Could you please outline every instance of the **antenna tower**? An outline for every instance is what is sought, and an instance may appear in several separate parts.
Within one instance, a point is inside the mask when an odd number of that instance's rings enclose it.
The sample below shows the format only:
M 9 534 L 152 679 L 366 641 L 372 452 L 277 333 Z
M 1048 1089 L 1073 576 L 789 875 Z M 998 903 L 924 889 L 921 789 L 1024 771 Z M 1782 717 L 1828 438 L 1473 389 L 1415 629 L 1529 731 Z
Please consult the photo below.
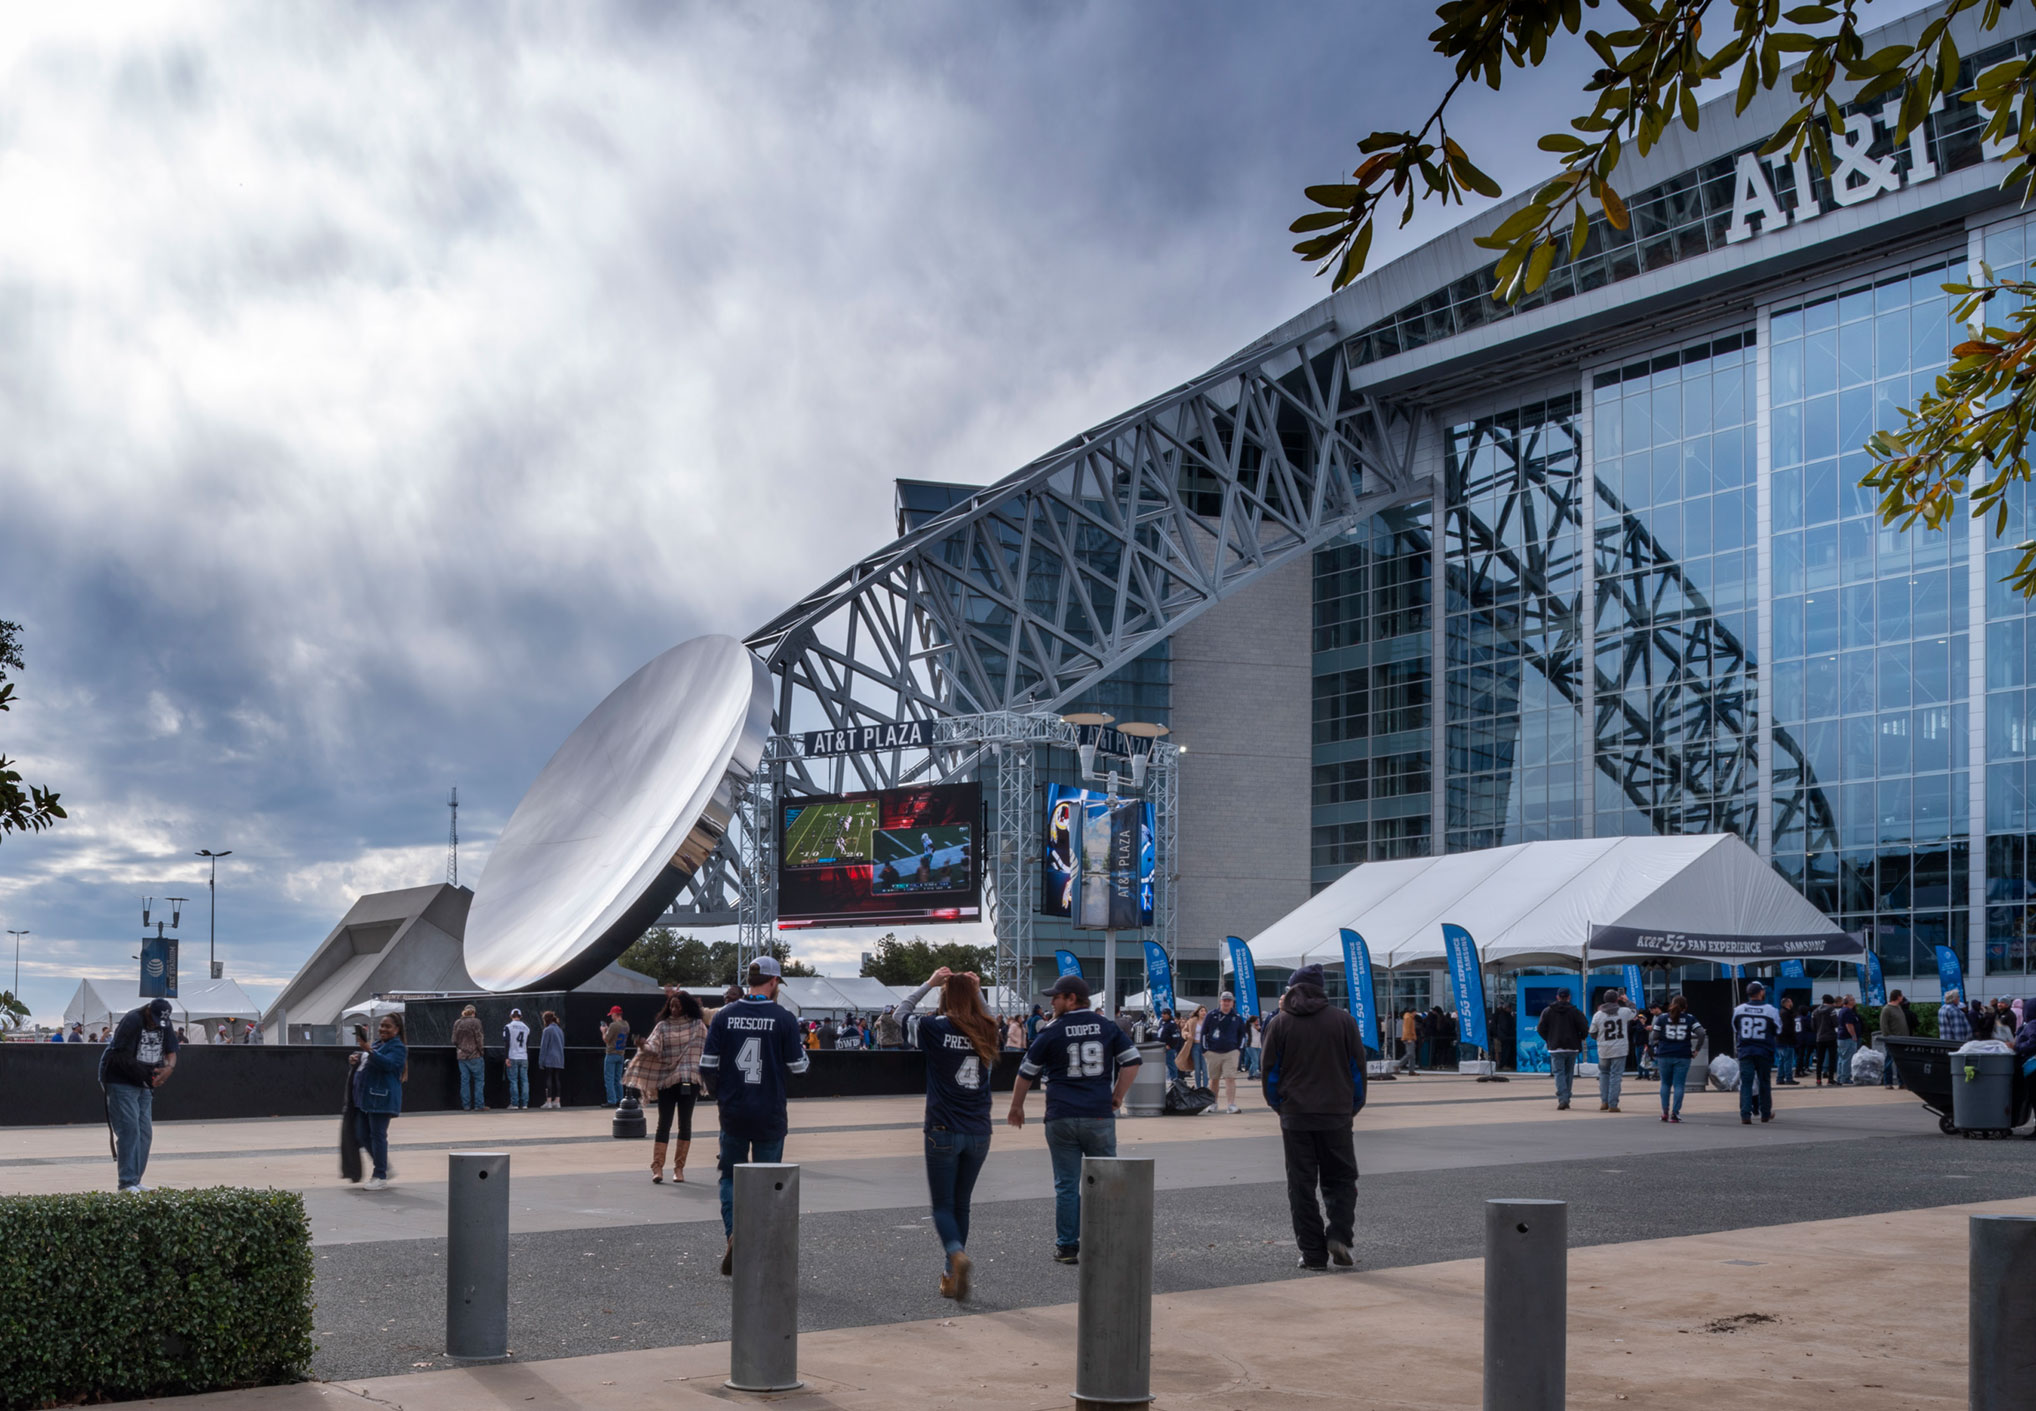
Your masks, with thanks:
M 448 802 L 450 821 L 446 879 L 449 885 L 457 885 L 458 880 L 457 865 L 458 838 L 457 825 L 457 814 L 459 803 L 456 784 L 451 789 Z

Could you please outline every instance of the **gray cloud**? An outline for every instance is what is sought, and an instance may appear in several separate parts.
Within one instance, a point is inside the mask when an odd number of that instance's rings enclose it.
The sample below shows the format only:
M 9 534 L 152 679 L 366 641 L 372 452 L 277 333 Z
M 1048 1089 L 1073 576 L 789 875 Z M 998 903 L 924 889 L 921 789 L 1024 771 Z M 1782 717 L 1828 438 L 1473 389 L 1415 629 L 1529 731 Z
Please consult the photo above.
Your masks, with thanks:
M 429 881 L 441 872 L 445 786 L 461 783 L 468 878 L 523 788 L 571 725 L 636 664 L 703 630 L 741 633 L 891 534 L 891 479 L 901 475 L 983 481 L 1201 369 L 1326 291 L 1285 251 L 1300 186 L 1347 170 L 1358 133 L 1423 111 L 1445 76 L 1422 56 L 1420 7 L 1045 4 L 1029 6 L 255 6 L 37 16 L 0 43 L 0 614 L 26 624 L 29 667 L 0 739 L 72 807 L 68 826 L 0 849 L 0 918 L 34 930 L 23 988 L 44 1013 L 59 1007 L 81 973 L 127 974 L 140 895 L 203 891 L 192 849 L 230 847 L 220 931 L 231 974 L 287 977 L 358 889 Z M 1478 99 L 1500 171 L 1532 169 L 1531 138 L 1574 92 L 1559 73 L 1505 111 Z M 1455 218 L 1433 213 L 1388 251 Z

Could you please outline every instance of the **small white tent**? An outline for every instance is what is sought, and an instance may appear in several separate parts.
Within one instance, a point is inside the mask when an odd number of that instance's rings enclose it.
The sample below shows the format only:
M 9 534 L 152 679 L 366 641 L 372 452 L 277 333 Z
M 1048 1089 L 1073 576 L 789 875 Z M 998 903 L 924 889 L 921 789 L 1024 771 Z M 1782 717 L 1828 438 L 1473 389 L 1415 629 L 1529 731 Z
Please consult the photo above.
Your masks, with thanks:
M 1365 939 L 1374 965 L 1386 968 L 1444 959 L 1443 924 L 1468 930 L 1489 967 L 1577 966 L 1584 960 L 1633 959 L 1758 964 L 1787 959 L 1860 960 L 1864 941 L 1842 931 L 1732 834 L 1533 842 L 1440 857 L 1371 863 L 1358 867 L 1249 940 L 1255 964 L 1292 967 L 1314 961 L 1336 969 L 1342 962 L 1340 928 L 1350 928 Z

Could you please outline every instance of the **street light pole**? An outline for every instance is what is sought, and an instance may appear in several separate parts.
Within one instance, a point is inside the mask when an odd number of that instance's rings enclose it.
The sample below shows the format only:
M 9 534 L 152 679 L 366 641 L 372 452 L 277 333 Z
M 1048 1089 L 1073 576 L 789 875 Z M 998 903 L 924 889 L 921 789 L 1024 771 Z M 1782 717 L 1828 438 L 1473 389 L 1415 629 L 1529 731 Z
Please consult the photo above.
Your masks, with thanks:
M 210 916 L 208 946 L 208 981 L 218 979 L 218 965 L 216 959 L 216 868 L 218 859 L 232 855 L 231 850 L 215 852 L 211 850 L 199 850 L 195 855 L 209 859 L 211 864 L 211 873 L 208 885 L 210 904 Z
M 15 951 L 14 966 L 14 981 L 11 993 L 18 999 L 20 995 L 19 976 L 20 938 L 32 932 L 25 929 L 19 930 L 9 929 L 8 934 L 14 938 Z

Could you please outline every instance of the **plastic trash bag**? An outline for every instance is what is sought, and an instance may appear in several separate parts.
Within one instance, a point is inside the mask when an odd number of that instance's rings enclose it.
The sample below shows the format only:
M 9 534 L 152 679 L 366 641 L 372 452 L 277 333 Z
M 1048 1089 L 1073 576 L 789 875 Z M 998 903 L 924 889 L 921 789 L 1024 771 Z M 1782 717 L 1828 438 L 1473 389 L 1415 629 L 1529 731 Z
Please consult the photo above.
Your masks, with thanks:
M 1711 1059 L 1708 1072 L 1709 1081 L 1720 1091 L 1737 1091 L 1739 1084 L 1739 1066 L 1736 1059 L 1728 1055 L 1719 1055 Z
M 1869 1048 L 1862 1048 L 1853 1054 L 1850 1067 L 1850 1075 L 1852 1084 L 1870 1086 L 1879 1084 L 1883 1079 L 1885 1060 L 1884 1054 Z
M 1967 1042 L 1953 1052 L 1958 1055 L 1973 1053 L 2013 1053 L 2012 1045 L 1996 1039 L 1975 1039 Z

